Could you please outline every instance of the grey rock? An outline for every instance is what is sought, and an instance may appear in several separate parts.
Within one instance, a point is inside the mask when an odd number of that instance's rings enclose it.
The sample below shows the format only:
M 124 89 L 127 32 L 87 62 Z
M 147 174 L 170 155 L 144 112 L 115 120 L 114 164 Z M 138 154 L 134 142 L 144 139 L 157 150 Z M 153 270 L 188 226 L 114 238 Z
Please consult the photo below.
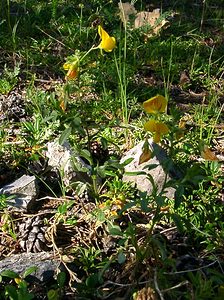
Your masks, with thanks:
M 7 270 L 11 270 L 21 275 L 22 274 L 30 267 L 35 266 L 37 267 L 37 269 L 34 273 L 30 274 L 35 277 L 37 279 L 41 281 L 45 281 L 49 279 L 54 275 L 56 270 L 59 266 L 60 265 L 60 261 L 54 257 L 53 253 L 51 252 L 41 252 L 37 253 L 26 253 L 16 254 L 6 258 L 1 261 L 0 260 L 0 274 L 2 273 L 1 272 Z
M 62 175 L 65 186 L 69 186 L 73 182 L 81 181 L 84 182 L 89 182 L 90 178 L 89 174 L 90 166 L 85 163 L 81 158 L 72 151 L 71 147 L 67 141 L 62 146 L 56 141 L 54 142 L 49 142 L 47 145 L 47 150 L 46 155 L 48 159 L 48 166 L 54 170 L 58 170 Z
M 124 174 L 123 181 L 127 182 L 131 182 L 136 185 L 137 189 L 150 195 L 152 194 L 153 188 L 152 184 L 147 177 L 149 173 L 152 177 L 156 186 L 157 186 L 159 193 L 163 188 L 164 183 L 169 181 L 172 177 L 171 174 L 175 174 L 175 176 L 178 176 L 173 164 L 170 159 L 168 164 L 168 158 L 165 151 L 157 144 L 153 143 L 153 140 L 148 140 L 149 144 L 151 148 L 155 154 L 151 159 L 146 162 L 139 164 L 139 159 L 142 153 L 142 149 L 144 141 L 141 142 L 133 148 L 131 149 L 122 157 L 120 162 L 123 163 L 128 159 L 133 158 L 131 162 L 125 166 L 125 172 L 145 172 L 145 175 L 132 175 Z M 174 198 L 175 189 L 172 187 L 166 187 L 165 192 L 166 197 L 170 198 Z M 165 172 L 165 165 L 169 165 L 169 170 Z M 151 165 L 157 165 L 153 168 L 149 169 Z
M 36 197 L 37 199 L 38 193 L 38 187 L 37 182 L 35 176 L 24 175 L 20 177 L 20 178 L 9 184 L 0 189 L 0 193 L 8 195 L 14 195 L 14 199 L 7 200 L 7 205 L 11 206 L 20 210 L 29 210 L 33 208 L 34 208 Z

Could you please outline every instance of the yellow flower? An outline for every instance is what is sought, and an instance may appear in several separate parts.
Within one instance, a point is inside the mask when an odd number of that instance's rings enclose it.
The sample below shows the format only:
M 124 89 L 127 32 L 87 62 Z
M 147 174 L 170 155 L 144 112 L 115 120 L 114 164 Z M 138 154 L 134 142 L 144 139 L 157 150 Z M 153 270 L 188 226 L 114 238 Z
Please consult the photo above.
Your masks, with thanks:
M 164 96 L 160 95 L 157 95 L 144 102 L 143 105 L 144 109 L 149 113 L 156 114 L 160 112 L 165 112 L 167 105 L 167 100 Z
M 153 141 L 156 143 L 160 142 L 162 136 L 167 134 L 169 131 L 169 129 L 167 125 L 161 122 L 159 122 L 153 119 L 150 120 L 144 124 L 144 129 L 153 133 Z
M 73 80 L 76 79 L 79 73 L 79 70 L 77 62 L 73 62 L 75 63 L 65 63 L 63 66 L 64 70 L 68 70 L 67 75 L 66 73 L 65 79 Z
M 17 283 L 15 284 L 20 284 L 22 281 L 23 280 L 19 277 L 15 277 L 17 278 L 14 278 L 14 281 Z
M 110 52 L 114 49 L 116 45 L 116 41 L 114 37 L 112 37 L 103 29 L 101 25 L 99 25 L 98 28 L 98 32 L 101 38 L 101 41 L 98 47 L 100 49 L 102 49 L 106 51 L 106 52 Z

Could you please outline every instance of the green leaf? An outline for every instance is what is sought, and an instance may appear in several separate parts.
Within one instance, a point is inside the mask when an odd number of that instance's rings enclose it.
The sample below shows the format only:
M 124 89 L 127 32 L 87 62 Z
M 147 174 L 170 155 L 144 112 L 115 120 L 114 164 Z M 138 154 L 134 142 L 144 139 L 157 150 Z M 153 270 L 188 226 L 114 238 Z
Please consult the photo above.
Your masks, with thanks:
M 80 181 L 75 182 L 73 185 L 72 185 L 74 189 L 76 194 L 79 196 L 84 193 L 84 192 L 88 190 L 88 184 Z
M 17 273 L 11 270 L 5 270 L 3 271 L 2 271 L 0 275 L 6 277 L 13 278 L 17 278 L 21 276 Z
M 109 234 L 116 236 L 123 236 L 123 234 L 119 226 L 117 225 L 113 225 L 107 229 L 109 229 Z
M 58 213 L 61 214 L 65 214 L 67 211 L 67 203 L 62 203 L 64 204 L 59 205 L 57 209 Z
M 140 204 L 141 206 L 142 211 L 146 213 L 150 211 L 150 207 L 149 209 L 148 204 L 149 202 L 147 198 L 141 198 Z
M 29 275 L 37 271 L 38 269 L 38 267 L 36 266 L 33 266 L 29 267 L 29 268 L 24 271 L 26 272 L 24 272 L 22 277 L 25 278 Z
M 102 136 L 100 140 L 103 150 L 104 148 L 104 150 L 108 148 L 108 141 L 103 137 Z
M 59 139 L 59 144 L 62 145 L 63 145 L 66 140 L 67 140 L 71 133 L 71 127 L 69 127 L 65 129 L 62 133 Z
M 179 186 L 178 186 L 175 192 L 175 193 L 174 197 L 175 201 L 174 209 L 177 209 L 180 205 L 183 199 L 184 192 L 185 190 L 184 191 L 184 187 L 185 186 L 181 185 Z
M 59 298 L 58 290 L 56 290 L 52 289 L 48 291 L 47 294 L 47 299 L 50 300 L 58 300 Z
M 91 274 L 86 280 L 86 283 L 87 287 L 91 288 L 95 288 L 99 281 L 98 279 L 98 275 L 97 273 L 93 273 L 95 274 Z
M 117 176 L 116 172 L 109 170 L 105 170 L 105 174 L 104 172 L 105 176 L 117 177 L 115 176 Z
M 89 163 L 91 166 L 93 163 L 92 158 L 90 152 L 88 150 L 84 149 L 80 151 L 80 156 L 81 156 L 86 159 Z
M 184 228 L 183 226 L 183 222 L 180 216 L 176 214 L 171 214 L 171 216 L 176 225 L 179 232 L 183 232 Z
M 135 159 L 133 158 L 129 158 L 127 159 L 123 162 L 122 163 L 121 165 L 124 167 L 129 164 Z
M 143 170 L 144 169 L 147 169 L 149 171 L 158 167 L 158 164 L 151 164 L 144 166 Z
M 98 168 L 97 166 L 97 171 L 98 175 L 102 178 L 105 178 L 106 176 L 106 172 L 105 174 L 106 170 L 105 166 L 99 166 Z
M 7 285 L 5 288 L 5 293 L 9 296 L 10 300 L 18 300 L 18 295 L 16 287 L 15 287 L 11 285 Z
M 23 122 L 23 126 L 25 127 L 27 131 L 32 132 L 36 131 L 34 129 L 34 125 L 30 122 Z
M 125 171 L 124 176 L 135 176 L 142 175 L 146 175 L 146 172 L 142 171 L 134 171 L 132 172 L 126 172 Z
M 61 289 L 65 286 L 66 276 L 65 272 L 60 272 L 57 276 L 57 281 L 60 289 Z
M 165 197 L 163 196 L 157 196 L 155 199 L 156 202 L 159 207 L 165 206 L 164 205 L 165 201 Z

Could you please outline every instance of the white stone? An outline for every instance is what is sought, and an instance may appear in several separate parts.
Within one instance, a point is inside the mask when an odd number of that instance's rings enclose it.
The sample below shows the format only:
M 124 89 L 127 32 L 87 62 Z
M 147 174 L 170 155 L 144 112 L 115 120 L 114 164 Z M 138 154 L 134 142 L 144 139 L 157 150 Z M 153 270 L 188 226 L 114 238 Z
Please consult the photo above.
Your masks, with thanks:
M 124 174 L 123 181 L 127 182 L 131 182 L 136 184 L 137 189 L 143 192 L 146 191 L 150 195 L 152 194 L 153 188 L 152 184 L 147 177 L 148 173 L 153 177 L 154 182 L 158 189 L 159 193 L 163 188 L 164 183 L 171 179 L 170 174 L 167 174 L 163 166 L 166 162 L 168 158 L 165 151 L 157 144 L 153 143 L 153 141 L 149 139 L 149 144 L 152 150 L 155 151 L 155 155 L 151 159 L 146 162 L 139 164 L 139 159 L 142 153 L 142 149 L 144 141 L 141 142 L 133 148 L 128 151 L 122 158 L 120 162 L 123 163 L 128 159 L 133 158 L 133 159 L 129 164 L 125 166 L 125 172 L 145 172 L 145 175 L 134 175 Z M 173 199 L 174 197 L 175 189 L 172 187 L 167 187 L 164 194 L 169 198 Z M 156 167 L 150 170 L 147 167 L 153 166 L 151 165 L 156 165 Z M 171 170 L 174 172 L 175 174 L 175 170 Z

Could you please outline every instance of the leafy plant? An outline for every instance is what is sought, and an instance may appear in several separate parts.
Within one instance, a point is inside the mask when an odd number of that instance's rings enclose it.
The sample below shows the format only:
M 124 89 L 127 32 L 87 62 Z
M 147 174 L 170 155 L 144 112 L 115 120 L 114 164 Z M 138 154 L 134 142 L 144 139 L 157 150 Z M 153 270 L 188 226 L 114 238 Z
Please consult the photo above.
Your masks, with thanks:
M 13 70 L 9 70 L 5 64 L 4 69 L 2 73 L 2 77 L 0 80 L 0 93 L 2 94 L 6 94 L 10 92 L 16 85 L 18 81 L 18 76 L 20 72 L 20 66 L 18 63 L 14 68 Z
M 24 299 L 25 300 L 29 300 L 34 299 L 34 294 L 29 292 L 28 288 L 28 284 L 26 281 L 26 277 L 31 274 L 37 270 L 37 267 L 30 267 L 21 275 L 13 271 L 9 270 L 2 271 L 0 275 L 0 281 L 2 282 L 4 277 L 11 279 L 13 279 L 17 286 L 15 286 L 11 283 L 12 284 L 7 284 L 4 289 L 4 295 L 6 299 L 15 300 L 20 300 Z

